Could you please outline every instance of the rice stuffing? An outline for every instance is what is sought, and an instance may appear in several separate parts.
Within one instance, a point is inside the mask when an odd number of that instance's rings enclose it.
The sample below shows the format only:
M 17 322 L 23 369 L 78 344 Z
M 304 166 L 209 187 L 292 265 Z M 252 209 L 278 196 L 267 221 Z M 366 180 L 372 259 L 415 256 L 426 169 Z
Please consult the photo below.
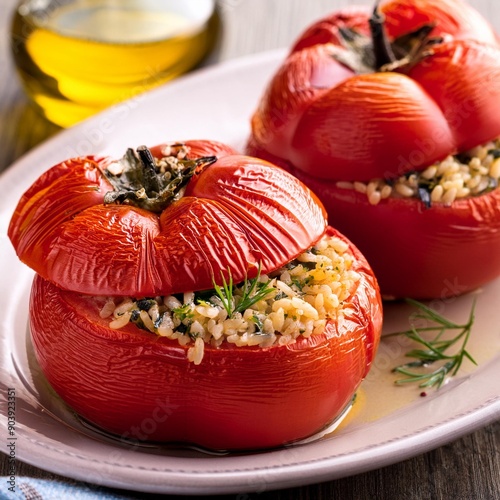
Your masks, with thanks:
M 386 198 L 420 198 L 428 207 L 433 203 L 441 203 L 448 206 L 458 199 L 480 195 L 497 188 L 500 177 L 500 138 L 483 145 L 473 148 L 465 153 L 448 157 L 441 161 L 429 166 L 425 170 L 417 172 L 410 172 L 396 179 L 389 180 L 383 179 L 374 179 L 367 183 L 359 182 L 337 182 L 336 186 L 342 189 L 352 189 L 366 195 L 370 204 L 376 205 Z
M 259 346 L 263 348 L 294 343 L 299 336 L 308 337 L 322 333 L 328 320 L 341 316 L 344 301 L 352 295 L 360 278 L 359 274 L 352 270 L 353 257 L 347 244 L 336 237 L 324 236 L 318 243 L 278 270 L 268 274 L 259 274 L 255 278 L 233 285 L 231 280 L 209 291 L 195 292 L 150 298 L 105 298 L 100 313 L 101 317 L 110 319 L 109 327 L 119 329 L 132 322 L 138 327 L 160 336 L 175 340 L 182 346 L 188 346 L 187 355 L 189 361 L 198 364 L 202 362 L 205 344 L 218 348 L 224 341 L 240 346 Z

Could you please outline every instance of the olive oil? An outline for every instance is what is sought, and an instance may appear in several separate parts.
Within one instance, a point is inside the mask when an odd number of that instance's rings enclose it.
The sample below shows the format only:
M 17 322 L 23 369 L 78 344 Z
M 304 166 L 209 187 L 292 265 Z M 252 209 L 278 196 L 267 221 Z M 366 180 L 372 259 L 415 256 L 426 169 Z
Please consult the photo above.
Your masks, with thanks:
M 14 15 L 12 26 L 12 50 L 17 69 L 27 93 L 49 121 L 64 127 L 71 125 L 112 104 L 120 102 L 161 84 L 189 70 L 201 61 L 214 46 L 218 34 L 219 22 L 214 0 L 23 0 Z

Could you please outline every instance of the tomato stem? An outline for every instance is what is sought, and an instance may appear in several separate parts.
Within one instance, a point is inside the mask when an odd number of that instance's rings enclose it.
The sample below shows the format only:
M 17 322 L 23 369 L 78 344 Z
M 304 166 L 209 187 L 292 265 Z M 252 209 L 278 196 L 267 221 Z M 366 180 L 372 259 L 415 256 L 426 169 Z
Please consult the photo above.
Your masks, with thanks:
M 414 64 L 430 54 L 432 45 L 443 42 L 442 37 L 430 37 L 435 27 L 435 23 L 427 23 L 408 33 L 402 35 L 391 41 L 386 30 L 385 17 L 379 10 L 379 1 L 377 1 L 369 21 L 370 35 L 366 35 L 352 28 L 341 26 L 338 31 L 342 39 L 342 47 L 332 47 L 332 56 L 339 62 L 349 68 L 357 74 L 369 74 L 375 72 L 395 71 L 404 69 Z
M 373 46 L 376 69 L 379 69 L 388 64 L 394 63 L 397 60 L 392 49 L 385 27 L 385 16 L 379 12 L 379 6 L 380 0 L 377 0 L 371 18 L 370 16 L 369 23 Z
M 160 187 L 154 159 L 154 158 L 150 150 L 145 146 L 138 146 L 137 151 L 138 155 L 142 163 L 144 170 L 144 186 L 145 190 L 148 195 L 160 192 Z
M 169 154 L 160 159 L 155 159 L 149 149 L 145 146 L 139 146 L 136 151 L 129 149 L 122 159 L 118 162 L 118 167 L 105 169 L 104 174 L 114 189 L 104 195 L 104 204 L 130 204 L 157 213 L 161 212 L 168 206 L 183 196 L 186 187 L 193 175 L 200 175 L 202 171 L 217 160 L 216 156 L 198 158 L 193 160 L 177 156 L 174 149 L 174 154 Z

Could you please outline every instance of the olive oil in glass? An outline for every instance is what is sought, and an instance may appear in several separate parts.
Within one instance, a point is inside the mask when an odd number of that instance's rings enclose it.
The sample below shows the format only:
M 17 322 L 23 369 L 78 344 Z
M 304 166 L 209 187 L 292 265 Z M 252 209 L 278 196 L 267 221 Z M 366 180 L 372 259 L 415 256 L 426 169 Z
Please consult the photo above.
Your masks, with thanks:
M 13 17 L 11 34 L 12 50 L 15 63 L 26 91 L 35 104 L 50 121 L 65 128 L 111 105 L 120 102 L 161 84 L 193 68 L 213 49 L 219 30 L 219 20 L 214 0 L 21 0 Z

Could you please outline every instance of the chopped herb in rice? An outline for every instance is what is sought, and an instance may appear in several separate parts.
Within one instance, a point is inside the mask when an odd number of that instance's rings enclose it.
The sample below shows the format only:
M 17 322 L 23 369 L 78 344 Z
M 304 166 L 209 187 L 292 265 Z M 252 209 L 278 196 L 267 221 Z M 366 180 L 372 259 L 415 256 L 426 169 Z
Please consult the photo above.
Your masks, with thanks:
M 353 259 L 346 243 L 336 237 L 324 236 L 317 244 L 280 269 L 268 275 L 259 273 L 256 277 L 234 285 L 231 278 L 212 290 L 141 299 L 126 298 L 117 303 L 113 297 L 107 298 L 101 310 L 101 317 L 111 319 L 110 328 L 118 329 L 133 321 L 139 328 L 176 341 L 181 345 L 188 346 L 188 359 L 197 365 L 202 361 L 205 343 L 216 347 L 226 342 L 241 346 L 256 346 L 265 347 L 294 343 L 299 336 L 307 337 L 322 333 L 328 320 L 341 315 L 343 302 L 352 294 L 360 275 L 351 270 Z

